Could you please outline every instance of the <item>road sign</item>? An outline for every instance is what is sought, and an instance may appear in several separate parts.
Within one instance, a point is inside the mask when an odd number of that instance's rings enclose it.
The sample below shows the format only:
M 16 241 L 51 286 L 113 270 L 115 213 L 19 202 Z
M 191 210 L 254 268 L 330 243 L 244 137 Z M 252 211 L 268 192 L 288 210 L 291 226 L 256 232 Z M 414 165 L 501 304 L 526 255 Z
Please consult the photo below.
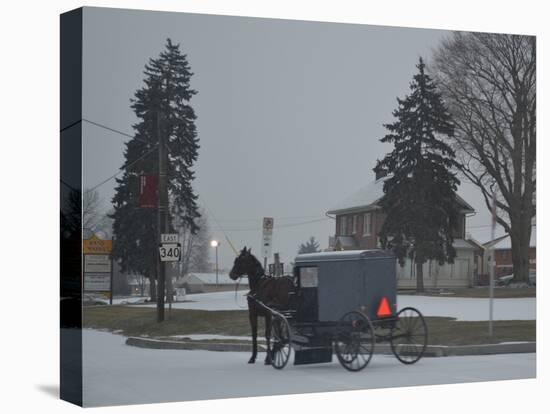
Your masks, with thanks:
M 263 220 L 262 243 L 262 257 L 267 258 L 271 256 L 272 246 L 272 236 L 273 232 L 274 220 L 272 217 L 264 217 Z
M 100 254 L 107 255 L 111 254 L 112 250 L 112 240 L 104 240 L 100 239 L 94 234 L 88 239 L 83 239 L 83 254 Z
M 84 272 L 88 273 L 107 273 L 107 274 L 111 272 L 111 260 L 110 255 L 94 254 L 85 254 L 84 257 Z
M 88 292 L 101 292 L 110 291 L 111 273 L 84 273 L 84 290 Z
M 179 239 L 179 235 L 177 233 L 175 234 L 161 234 L 161 242 L 162 244 L 167 243 L 178 243 Z
M 273 230 L 274 220 L 273 218 L 269 217 L 264 217 L 263 220 L 263 228 L 267 230 Z
M 164 243 L 160 245 L 159 250 L 160 260 L 164 262 L 169 261 L 180 261 L 181 257 L 181 247 L 180 243 Z

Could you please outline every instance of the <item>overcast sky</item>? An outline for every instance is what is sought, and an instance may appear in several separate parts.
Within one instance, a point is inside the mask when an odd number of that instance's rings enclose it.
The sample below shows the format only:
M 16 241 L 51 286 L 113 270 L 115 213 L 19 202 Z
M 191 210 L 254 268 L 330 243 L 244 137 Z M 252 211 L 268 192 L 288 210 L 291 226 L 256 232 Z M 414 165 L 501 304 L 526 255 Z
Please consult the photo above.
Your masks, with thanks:
M 292 261 L 301 242 L 314 235 L 324 249 L 335 229 L 334 222 L 324 216 L 327 210 L 374 178 L 372 167 L 391 148 L 378 140 L 386 133 L 382 125 L 391 121 L 397 98 L 407 94 L 419 55 L 429 62 L 432 50 L 448 32 L 435 30 L 174 13 L 84 8 L 83 118 L 132 134 L 132 126 L 137 120 L 129 106 L 135 90 L 142 86 L 144 64 L 163 50 L 167 37 L 180 44 L 194 73 L 190 85 L 199 93 L 190 101 L 196 112 L 200 149 L 194 185 L 200 204 L 206 207 L 213 237 L 220 239 L 220 267 L 229 267 L 234 257 L 221 227 L 238 249 L 246 244 L 259 256 L 261 241 L 261 218 L 268 215 L 275 218 L 273 252 L 281 252 L 282 262 Z M 91 188 L 113 175 L 123 163 L 124 144 L 128 138 L 84 122 L 84 188 Z M 483 243 L 490 238 L 489 215 L 477 189 L 465 182 L 458 191 L 478 212 L 467 221 L 467 231 Z M 97 188 L 107 210 L 114 192 L 115 181 L 111 179 Z

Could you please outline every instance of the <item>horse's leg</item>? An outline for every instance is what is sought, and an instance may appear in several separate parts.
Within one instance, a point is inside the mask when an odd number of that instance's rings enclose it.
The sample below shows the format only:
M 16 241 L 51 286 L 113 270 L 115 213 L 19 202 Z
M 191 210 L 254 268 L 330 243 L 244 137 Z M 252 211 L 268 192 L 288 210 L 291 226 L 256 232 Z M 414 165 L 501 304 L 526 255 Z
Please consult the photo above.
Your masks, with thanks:
M 252 344 L 253 350 L 252 355 L 248 362 L 250 364 L 255 362 L 257 354 L 257 332 L 258 316 L 256 311 L 254 307 L 249 308 L 249 318 L 251 327 L 252 335 Z
M 272 319 L 272 315 L 268 312 L 265 317 L 265 334 L 267 346 L 266 357 L 264 363 L 267 365 L 271 365 L 272 361 L 272 358 L 270 346 L 270 338 Z

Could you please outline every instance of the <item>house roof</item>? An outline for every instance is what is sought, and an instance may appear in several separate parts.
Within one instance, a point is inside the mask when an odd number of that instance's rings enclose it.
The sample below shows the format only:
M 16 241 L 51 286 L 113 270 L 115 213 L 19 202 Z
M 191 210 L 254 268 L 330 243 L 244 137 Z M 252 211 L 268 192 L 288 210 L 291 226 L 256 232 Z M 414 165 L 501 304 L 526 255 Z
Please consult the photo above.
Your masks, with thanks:
M 370 206 L 374 207 L 376 202 L 384 195 L 383 188 L 384 179 L 378 179 L 367 184 L 354 193 L 344 199 L 329 210 L 326 214 L 334 214 L 348 212 L 358 209 L 366 208 Z
M 372 181 L 341 201 L 330 209 L 326 214 L 341 214 L 364 210 L 372 209 L 378 207 L 376 203 L 381 199 L 384 194 L 383 189 L 384 180 L 388 177 L 384 177 L 374 181 Z M 461 197 L 457 193 L 457 202 L 461 205 L 463 213 L 473 213 L 475 212 L 474 208 L 470 205 Z
M 470 250 L 474 250 L 479 247 L 474 244 L 469 241 L 470 240 L 460 239 L 455 239 L 453 242 L 453 246 L 455 249 Z
M 511 249 L 511 240 L 508 234 L 498 238 L 494 240 L 488 242 L 484 244 L 485 248 L 489 248 L 493 247 L 496 250 L 502 250 Z M 536 226 L 532 226 L 531 235 L 529 247 L 536 247 Z

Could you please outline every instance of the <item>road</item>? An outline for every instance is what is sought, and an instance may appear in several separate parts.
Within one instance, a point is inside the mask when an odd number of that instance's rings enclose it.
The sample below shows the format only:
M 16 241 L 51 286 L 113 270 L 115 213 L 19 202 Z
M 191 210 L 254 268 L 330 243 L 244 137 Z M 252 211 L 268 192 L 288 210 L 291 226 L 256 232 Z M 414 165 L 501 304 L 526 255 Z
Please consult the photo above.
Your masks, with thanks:
M 428 385 L 497 380 L 532 378 L 536 375 L 536 354 L 515 354 L 490 356 L 427 358 L 412 366 L 404 366 L 391 356 L 375 355 L 367 368 L 359 373 L 349 373 L 337 363 L 297 366 L 289 365 L 281 372 L 260 363 L 250 365 L 246 363 L 249 355 L 245 353 L 140 349 L 125 345 L 125 337 L 86 329 L 83 334 L 84 376 L 84 406 L 95 406 L 178 401 L 240 397 L 394 387 L 399 386 Z

